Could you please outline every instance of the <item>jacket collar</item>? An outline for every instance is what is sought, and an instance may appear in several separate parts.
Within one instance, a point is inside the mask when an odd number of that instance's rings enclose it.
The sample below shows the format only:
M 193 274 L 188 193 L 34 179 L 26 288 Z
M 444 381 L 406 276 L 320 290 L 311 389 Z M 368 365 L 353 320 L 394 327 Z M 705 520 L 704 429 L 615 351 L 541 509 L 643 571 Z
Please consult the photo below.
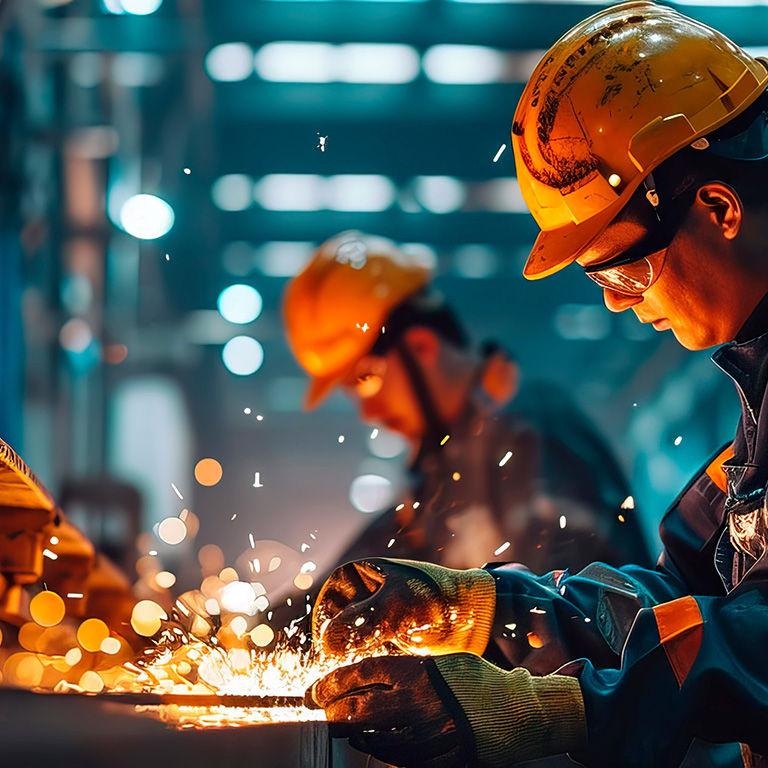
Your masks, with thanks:
M 735 341 L 720 348 L 713 354 L 712 359 L 735 383 L 747 408 L 756 424 L 768 382 L 768 294 L 757 306 L 737 335 Z

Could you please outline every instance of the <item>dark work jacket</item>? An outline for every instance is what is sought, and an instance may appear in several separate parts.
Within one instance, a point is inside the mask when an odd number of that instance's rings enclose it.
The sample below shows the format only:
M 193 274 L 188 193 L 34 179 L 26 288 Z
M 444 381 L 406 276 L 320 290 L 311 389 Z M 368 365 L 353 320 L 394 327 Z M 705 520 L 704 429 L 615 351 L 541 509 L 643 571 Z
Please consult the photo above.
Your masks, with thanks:
M 766 553 L 766 486 L 768 482 L 768 333 L 744 342 L 730 344 L 717 350 L 712 360 L 735 381 L 743 412 L 732 444 L 716 452 L 679 495 L 660 523 L 664 550 L 655 571 L 631 565 L 616 569 L 597 563 L 574 575 L 559 570 L 540 577 L 510 565 L 488 566 L 497 583 L 496 627 L 488 655 L 505 666 L 521 665 L 545 674 L 569 659 L 582 659 L 567 664 L 558 671 L 579 677 L 586 708 L 589 747 L 576 757 L 587 766 L 677 768 L 695 739 L 713 743 L 741 742 L 745 766 L 768 765 L 759 755 L 768 753 L 768 557 Z M 749 321 L 768 329 L 766 298 Z M 701 754 L 690 765 L 710 765 Z
M 423 448 L 410 470 L 413 484 L 397 507 L 380 515 L 346 550 L 339 562 L 375 556 L 388 556 L 428 561 L 456 568 L 478 567 L 500 556 L 494 553 L 503 548 L 503 556 L 541 572 L 564 565 L 576 571 L 597 558 L 617 565 L 628 561 L 651 562 L 633 510 L 620 508 L 629 495 L 628 485 L 605 441 L 562 391 L 549 384 L 532 384 L 511 403 L 496 403 L 478 386 L 459 420 L 449 426 L 449 440 Z

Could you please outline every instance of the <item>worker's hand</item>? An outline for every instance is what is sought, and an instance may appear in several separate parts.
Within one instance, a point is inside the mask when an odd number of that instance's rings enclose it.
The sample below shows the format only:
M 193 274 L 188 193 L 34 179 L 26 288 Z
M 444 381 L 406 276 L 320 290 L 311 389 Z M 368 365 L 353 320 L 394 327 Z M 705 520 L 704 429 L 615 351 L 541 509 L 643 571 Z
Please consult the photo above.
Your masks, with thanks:
M 324 651 L 341 656 L 374 651 L 390 644 L 408 653 L 433 655 L 464 651 L 480 654 L 484 651 L 489 638 L 495 610 L 495 582 L 490 574 L 480 569 L 460 571 L 414 561 L 374 558 L 349 563 L 335 570 L 321 589 L 313 611 L 313 642 Z
M 533 677 L 523 668 L 505 672 L 475 655 L 463 653 L 434 657 L 395 656 L 367 658 L 359 663 L 337 669 L 315 683 L 309 693 L 316 704 L 325 709 L 334 736 L 349 738 L 351 745 L 391 765 L 417 768 L 465 768 L 470 765 L 485 768 L 506 768 L 510 765 L 582 748 L 586 741 L 584 709 L 579 683 L 575 678 L 556 675 Z

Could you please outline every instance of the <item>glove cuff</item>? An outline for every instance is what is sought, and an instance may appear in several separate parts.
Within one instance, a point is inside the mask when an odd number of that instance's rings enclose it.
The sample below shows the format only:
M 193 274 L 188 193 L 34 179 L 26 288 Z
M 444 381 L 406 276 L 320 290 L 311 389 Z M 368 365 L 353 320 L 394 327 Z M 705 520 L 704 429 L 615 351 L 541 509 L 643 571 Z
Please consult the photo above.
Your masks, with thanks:
M 507 673 L 480 658 L 459 654 L 433 658 L 434 662 L 467 718 L 475 744 L 478 767 L 483 768 L 507 768 L 512 763 L 529 761 L 578 749 L 586 744 L 586 724 L 583 700 L 577 678 L 557 675 L 533 678 L 526 669 L 517 668 Z
M 430 577 L 435 583 L 445 603 L 446 618 L 450 632 L 445 643 L 441 643 L 439 648 L 433 648 L 431 652 L 444 654 L 460 652 L 466 652 L 481 655 L 487 647 L 491 634 L 495 614 L 496 600 L 496 589 L 494 576 L 482 569 L 455 570 L 429 563 L 405 560 L 396 560 L 392 561 L 415 568 Z

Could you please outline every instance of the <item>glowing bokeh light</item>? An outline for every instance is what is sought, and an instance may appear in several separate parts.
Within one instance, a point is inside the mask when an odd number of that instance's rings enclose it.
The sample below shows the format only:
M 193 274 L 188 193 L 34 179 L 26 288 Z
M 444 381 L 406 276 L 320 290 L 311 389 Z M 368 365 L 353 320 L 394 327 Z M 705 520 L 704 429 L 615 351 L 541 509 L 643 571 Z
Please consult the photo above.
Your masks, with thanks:
M 158 537 L 165 543 L 171 545 L 176 545 L 180 543 L 186 538 L 187 530 L 183 521 L 177 517 L 169 517 L 160 522 L 158 529 Z
M 204 486 L 212 486 L 217 484 L 221 479 L 223 475 L 223 470 L 221 464 L 216 460 L 212 458 L 204 458 L 197 463 L 194 471 L 195 477 L 198 483 Z M 199 554 L 202 555 L 205 546 Z M 201 559 L 201 565 L 206 565 L 204 564 Z
M 218 298 L 217 304 L 219 312 L 224 319 L 234 324 L 247 324 L 256 320 L 261 313 L 263 305 L 262 297 L 258 291 L 250 285 L 236 284 L 228 287 L 221 292 Z
M 154 195 L 146 194 L 139 194 L 131 197 L 124 203 L 120 211 L 120 226 L 129 234 L 139 239 L 152 240 L 167 234 L 173 226 L 175 219 L 175 215 L 171 206 L 163 199 Z
M 32 619 L 39 625 L 43 627 L 50 627 L 55 626 L 61 622 L 65 614 L 65 604 L 63 599 L 56 593 L 52 591 L 43 591 L 34 596 L 30 602 L 29 608 Z
M 355 478 L 350 485 L 349 496 L 351 502 L 358 511 L 365 513 L 377 512 L 391 502 L 393 494 L 392 482 L 388 479 L 379 475 L 367 474 Z
M 260 369 L 264 359 L 263 347 L 256 339 L 246 336 L 236 336 L 226 343 L 222 351 L 222 358 L 226 367 L 231 373 L 241 376 L 251 375 Z
M 241 42 L 232 42 L 218 45 L 211 49 L 206 56 L 204 64 L 207 73 L 211 79 L 222 82 L 235 82 L 244 80 L 252 75 L 254 67 L 254 51 L 248 44 Z
M 90 652 L 97 652 L 101 649 L 101 645 L 104 640 L 109 637 L 109 630 L 106 624 L 102 620 L 95 618 L 89 618 L 82 622 L 78 628 L 77 633 L 77 640 L 83 649 Z
M 134 606 L 131 617 L 131 625 L 135 632 L 141 636 L 150 637 L 154 635 L 160 628 L 163 620 L 167 619 L 167 615 L 161 606 L 150 600 L 141 600 Z

